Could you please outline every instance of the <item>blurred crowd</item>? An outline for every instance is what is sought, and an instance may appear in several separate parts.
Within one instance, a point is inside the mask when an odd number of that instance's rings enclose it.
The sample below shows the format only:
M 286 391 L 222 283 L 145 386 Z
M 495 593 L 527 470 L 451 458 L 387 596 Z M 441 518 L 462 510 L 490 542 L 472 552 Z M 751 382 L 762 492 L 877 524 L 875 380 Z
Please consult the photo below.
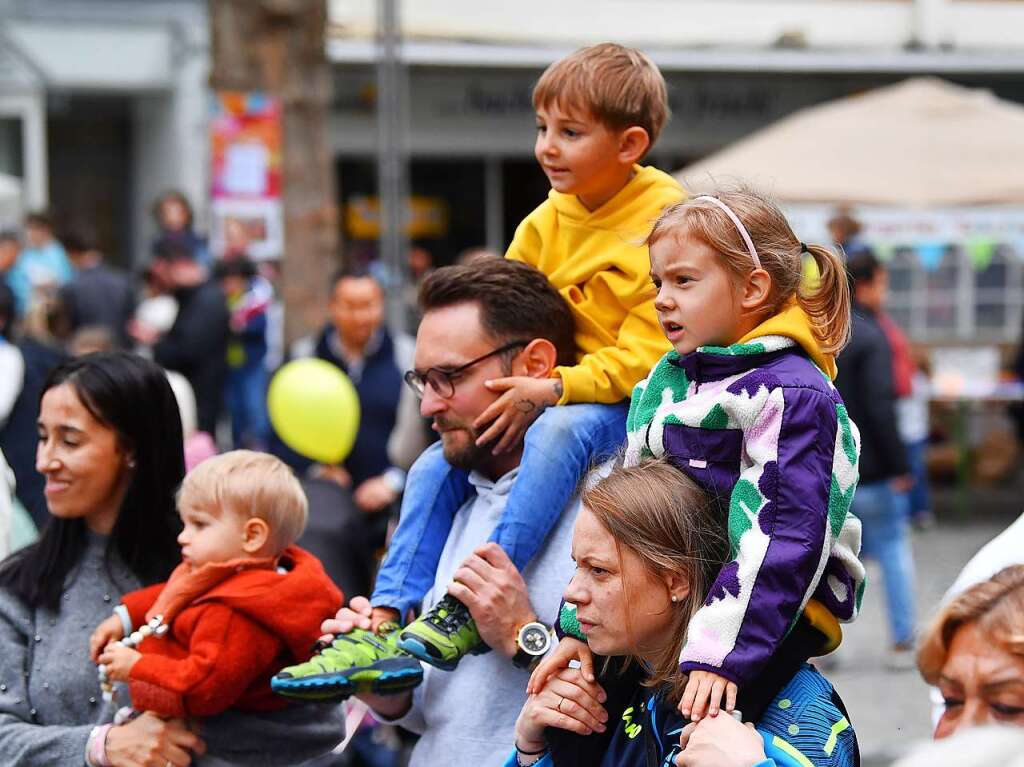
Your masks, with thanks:
M 99 247 L 95 230 L 88 226 L 59 228 L 48 211 L 27 214 L 20 228 L 0 231 L 0 501 L 10 522 L 9 540 L 0 541 L 0 555 L 34 542 L 48 517 L 43 475 L 36 470 L 37 417 L 46 375 L 64 360 L 98 351 L 129 350 L 153 360 L 165 370 L 180 409 L 188 470 L 222 451 L 241 448 L 275 453 L 297 472 L 309 501 L 309 522 L 300 544 L 321 558 L 331 578 L 348 594 L 368 593 L 381 552 L 395 523 L 408 468 L 434 437 L 402 375 L 412 366 L 413 337 L 385 328 L 385 292 L 394 282 L 377 261 L 357 257 L 328 279 L 328 320 L 316 332 L 285 348 L 277 262 L 250 258 L 248 233 L 239 221 L 227 221 L 224 252 L 215 256 L 195 227 L 192 205 L 181 192 L 170 190 L 156 198 L 151 210 L 158 233 L 136 271 L 121 270 Z M 333 364 L 350 378 L 359 397 L 360 427 L 351 453 L 340 465 L 322 466 L 289 449 L 277 435 L 268 416 L 267 389 L 274 372 L 291 359 L 313 356 Z M 435 266 L 429 250 L 416 244 L 408 252 L 409 284 L 403 293 L 410 328 L 417 324 L 416 291 Z M 355 746 L 379 754 L 398 753 L 393 731 L 367 727 Z M 494 255 L 480 248 L 461 254 L 460 263 Z
M 36 422 L 41 385 L 48 372 L 64 359 L 97 351 L 127 349 L 152 359 L 166 370 L 181 409 L 188 469 L 221 450 L 245 448 L 277 454 L 305 478 L 314 509 L 306 545 L 322 556 L 346 592 L 363 593 L 371 578 L 372 551 L 381 548 L 405 481 L 405 472 L 432 437 L 401 377 L 411 365 L 413 338 L 385 328 L 385 288 L 391 283 L 376 261 L 354 258 L 352 266 L 333 275 L 328 286 L 329 319 L 317 332 L 285 349 L 277 262 L 250 258 L 247 231 L 239 221 L 227 221 L 224 253 L 213 256 L 204 237 L 196 231 L 192 206 L 184 194 L 170 189 L 155 200 L 151 210 L 158 233 L 136 272 L 116 267 L 98 245 L 95 229 L 88 226 L 58 228 L 45 210 L 27 214 L 20 228 L 0 231 L 0 447 L 10 471 L 0 464 L 0 475 L 12 488 L 15 506 L 12 548 L 30 541 L 47 517 L 42 477 L 35 469 Z M 326 360 L 348 374 L 360 398 L 361 424 L 354 450 L 340 466 L 320 466 L 290 450 L 276 435 L 268 416 L 266 393 L 271 376 L 286 360 L 311 356 Z M 416 323 L 416 286 L 433 271 L 433 259 L 428 249 L 417 245 L 409 250 L 410 286 L 405 290 L 411 327 Z M 336 511 L 325 522 L 316 511 L 340 507 L 352 508 L 351 524 L 338 526 Z M 492 256 L 475 249 L 459 260 Z

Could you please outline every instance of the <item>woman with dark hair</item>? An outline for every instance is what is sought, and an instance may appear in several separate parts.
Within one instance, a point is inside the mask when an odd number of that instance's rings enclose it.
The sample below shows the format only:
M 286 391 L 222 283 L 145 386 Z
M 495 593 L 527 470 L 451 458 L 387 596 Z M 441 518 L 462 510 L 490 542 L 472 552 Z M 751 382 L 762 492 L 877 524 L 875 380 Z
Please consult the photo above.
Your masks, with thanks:
M 124 352 L 90 354 L 57 367 L 43 386 L 38 423 L 37 470 L 46 477 L 45 495 L 51 518 L 36 543 L 0 563 L 0 763 L 32 767 L 79 764 L 121 767 L 184 767 L 205 750 L 205 743 L 183 723 L 146 714 L 109 729 L 97 726 L 111 719 L 103 703 L 96 668 L 89 659 L 88 637 L 92 629 L 109 614 L 124 592 L 167 579 L 180 558 L 176 540 L 180 527 L 173 496 L 184 475 L 181 423 L 174 395 L 162 370 L 151 362 Z M 326 751 L 338 740 L 341 725 L 338 716 L 292 709 L 265 716 L 230 712 L 204 721 L 204 726 L 216 720 L 215 736 L 205 738 L 219 758 L 238 764 L 290 764 Z
M 40 407 L 36 469 L 45 476 L 47 505 L 52 517 L 35 544 L 13 555 L 0 566 L 0 763 L 23 765 L 80 764 L 86 757 L 86 743 L 103 710 L 95 668 L 89 659 L 86 639 L 91 625 L 107 614 L 123 590 L 165 579 L 178 561 L 174 492 L 184 473 L 180 422 L 174 398 L 162 372 L 148 361 L 126 354 L 102 354 L 71 361 L 54 370 L 44 384 Z M 189 749 L 201 750 L 200 740 L 180 723 L 165 723 L 146 715 L 111 732 L 105 745 L 112 760 L 130 752 L 149 752 L 166 757 L 159 763 L 189 764 Z M 128 757 L 121 764 L 146 764 Z

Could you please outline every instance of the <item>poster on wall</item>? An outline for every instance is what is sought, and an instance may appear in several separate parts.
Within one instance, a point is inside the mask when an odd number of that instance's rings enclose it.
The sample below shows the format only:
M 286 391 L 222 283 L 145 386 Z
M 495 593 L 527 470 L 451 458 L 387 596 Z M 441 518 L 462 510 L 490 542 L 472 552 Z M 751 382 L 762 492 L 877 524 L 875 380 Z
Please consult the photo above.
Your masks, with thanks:
M 222 91 L 214 94 L 211 124 L 211 248 L 215 257 L 222 258 L 245 254 L 257 260 L 279 258 L 283 253 L 283 216 L 281 200 L 282 176 L 282 158 L 281 113 L 279 101 L 260 92 L 242 92 Z

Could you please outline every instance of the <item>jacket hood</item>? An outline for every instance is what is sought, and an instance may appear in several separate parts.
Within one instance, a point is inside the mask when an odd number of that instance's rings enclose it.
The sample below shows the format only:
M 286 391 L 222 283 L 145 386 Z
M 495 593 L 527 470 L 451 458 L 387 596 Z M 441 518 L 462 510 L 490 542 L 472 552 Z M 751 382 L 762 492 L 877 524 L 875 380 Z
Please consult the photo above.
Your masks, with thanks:
M 740 340 L 738 344 L 745 344 L 767 336 L 781 336 L 791 339 L 801 347 L 816 366 L 834 380 L 838 372 L 834 354 L 823 353 L 814 335 L 809 317 L 794 299 L 788 306 L 756 327 Z
M 594 211 L 589 211 L 575 195 L 557 192 L 553 189 L 549 191 L 548 199 L 562 217 L 570 221 L 585 223 L 589 227 L 624 231 L 629 236 L 635 236 L 639 245 L 654 225 L 654 219 L 649 219 L 653 199 L 662 198 L 659 210 L 684 198 L 684 190 L 674 178 L 654 167 L 633 165 L 634 175 L 623 188 L 604 204 Z
M 342 604 L 342 594 L 329 578 L 319 560 L 312 554 L 296 546 L 289 546 L 280 556 L 277 569 L 253 569 L 244 571 L 220 583 L 198 599 L 197 603 L 212 601 L 220 602 L 262 626 L 286 643 L 294 657 L 301 659 L 308 657 L 311 647 L 320 635 L 319 625 L 325 618 L 333 617 Z

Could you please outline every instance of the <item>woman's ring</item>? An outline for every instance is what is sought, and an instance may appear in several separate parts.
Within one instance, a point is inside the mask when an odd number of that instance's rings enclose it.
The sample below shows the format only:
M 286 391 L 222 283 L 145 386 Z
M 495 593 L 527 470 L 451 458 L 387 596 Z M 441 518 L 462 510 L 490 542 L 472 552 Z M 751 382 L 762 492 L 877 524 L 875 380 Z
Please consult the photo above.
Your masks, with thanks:
M 563 704 L 565 700 L 565 696 L 561 696 L 559 702 L 556 707 L 556 711 L 557 709 L 560 713 L 561 712 L 561 708 L 562 702 Z

